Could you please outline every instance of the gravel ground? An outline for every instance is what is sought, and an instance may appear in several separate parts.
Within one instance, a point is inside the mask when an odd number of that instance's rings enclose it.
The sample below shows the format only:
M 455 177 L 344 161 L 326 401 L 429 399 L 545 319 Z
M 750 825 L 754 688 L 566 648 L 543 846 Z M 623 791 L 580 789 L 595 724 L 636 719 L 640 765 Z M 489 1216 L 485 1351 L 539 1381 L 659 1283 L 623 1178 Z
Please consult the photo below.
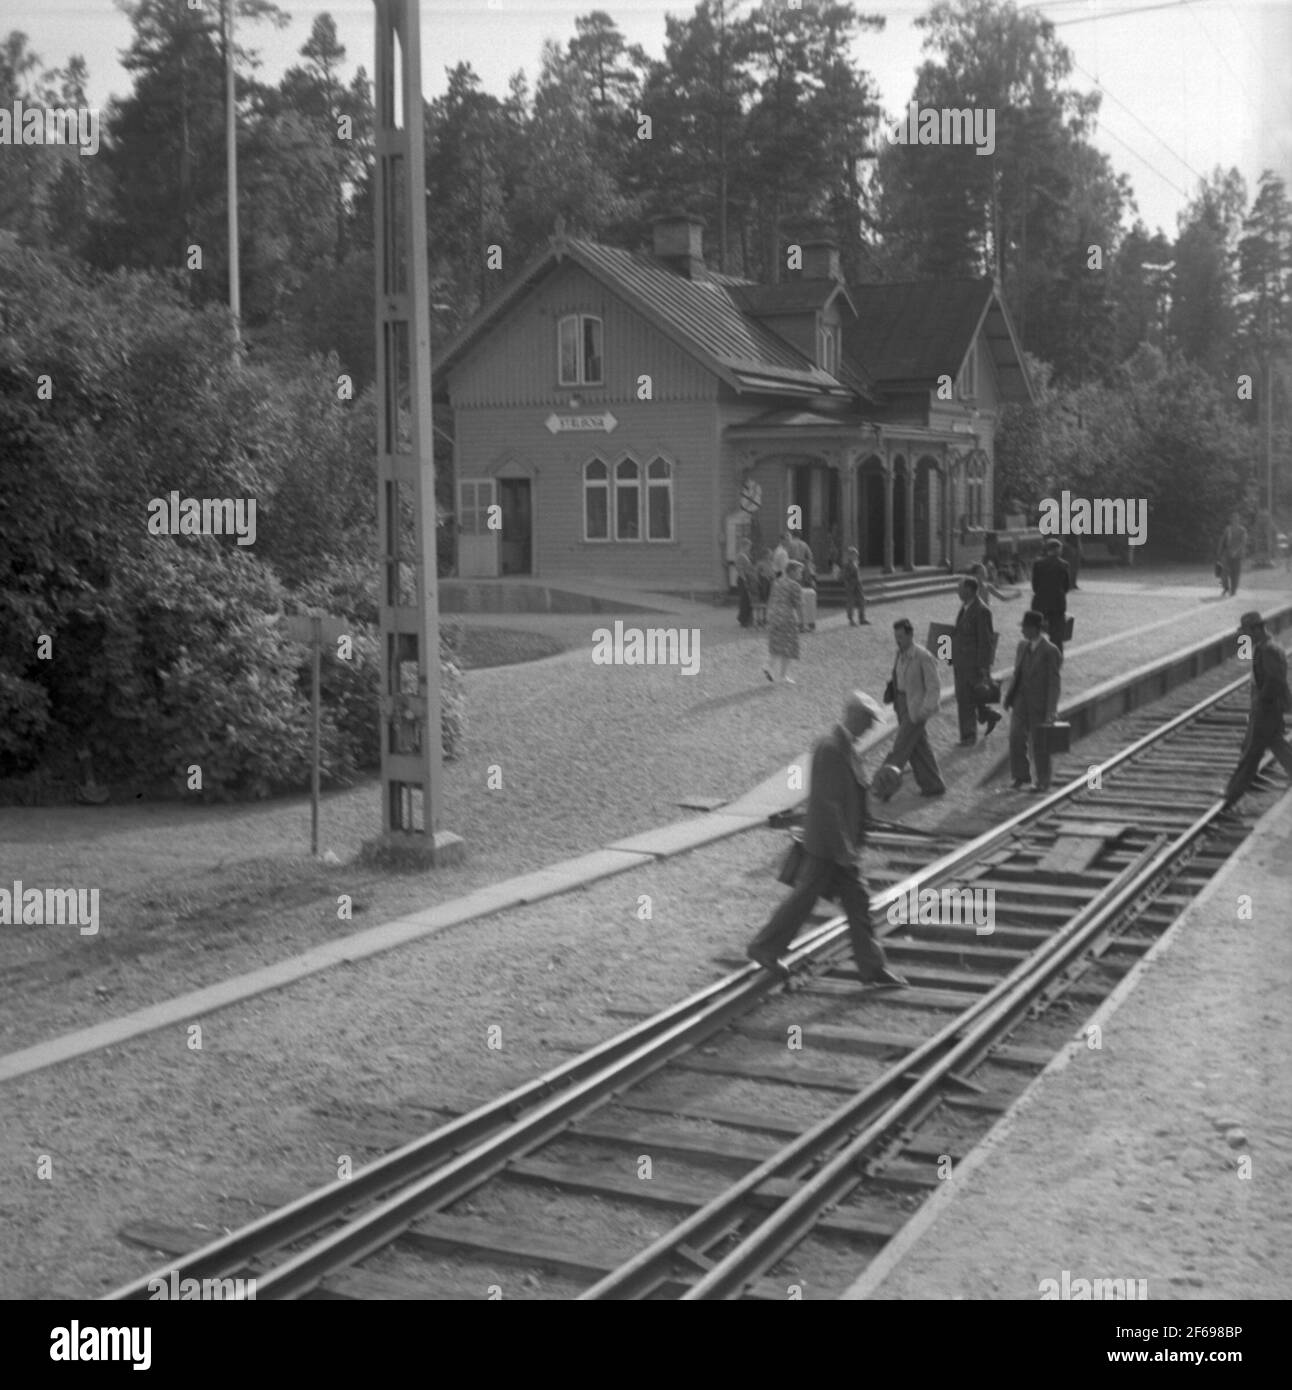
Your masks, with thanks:
M 70 928 L 12 927 L 0 934 L 0 1048 L 10 1051 L 281 959 L 354 929 L 374 925 L 684 816 L 677 803 L 691 795 L 732 799 L 787 764 L 835 719 L 841 693 L 855 683 L 879 695 L 892 665 L 892 619 L 906 612 L 919 630 L 954 611 L 954 599 L 940 596 L 872 608 L 873 627 L 850 629 L 840 613 L 803 639 L 797 686 L 770 687 L 763 678 L 764 641 L 735 627 L 734 610 L 683 605 L 674 617 L 641 617 L 642 625 L 693 624 L 701 630 L 700 672 L 691 678 L 674 668 L 593 666 L 591 633 L 611 619 L 598 615 L 550 618 L 574 650 L 549 660 L 467 674 L 470 732 L 463 758 L 445 768 L 445 827 L 464 836 L 469 857 L 462 866 L 416 875 L 389 875 L 355 866 L 351 858 L 380 821 L 376 783 L 323 799 L 320 847 L 340 862 L 322 865 L 308 860 L 308 799 L 231 807 L 168 805 L 7 809 L 0 812 L 0 882 L 100 888 L 99 935 L 82 937 Z M 1250 604 L 1286 598 L 1285 588 L 1219 601 L 1202 573 L 1103 571 L 1087 575 L 1073 602 L 1078 636 L 1064 671 L 1069 695 L 1227 626 Z M 932 733 L 938 754 L 957 785 L 994 762 L 1007 728 L 971 751 L 954 749 L 954 708 L 945 708 Z M 889 808 L 924 824 L 966 808 L 966 792 L 930 808 L 911 796 L 909 782 Z M 996 605 L 1002 660 L 1007 663 L 1022 601 Z M 1082 647 L 1154 622 L 1161 626 L 1083 653 Z M 337 921 L 337 897 L 354 898 L 354 921 Z M 1255 577 L 1282 587 L 1287 576 L 1270 570 Z M 502 787 L 487 789 L 491 766 L 501 770 Z
M 1006 1141 L 957 1186 L 956 1200 L 872 1296 L 884 1299 L 1038 1299 L 1043 1279 L 1144 1279 L 1148 1299 L 1286 1299 L 1292 1286 L 1292 1109 L 1285 1068 L 1292 1040 L 1286 1000 L 1292 965 L 1289 906 L 1292 901 L 1292 799 L 1285 797 L 1262 827 L 1246 861 L 1195 903 L 1168 949 L 1149 964 L 1141 984 L 1104 1023 L 1101 1050 L 1078 1049 L 1070 1065 L 1047 1079 L 1010 1124 Z M 1234 899 L 1242 893 L 1253 897 L 1251 920 L 1241 918 Z M 1238 1314 L 1206 1319 L 1211 1326 L 1245 1320 Z
M 0 1277 L 2 1297 L 56 1297 L 99 1293 L 152 1265 L 151 1257 L 118 1241 L 119 1226 L 143 1218 L 217 1230 L 249 1219 L 255 1199 L 281 1199 L 334 1178 L 341 1154 L 360 1162 L 425 1127 L 438 1110 L 475 1105 L 623 1026 L 622 1010 L 657 1009 L 713 978 L 776 901 L 770 876 L 784 838 L 761 830 L 592 885 L 588 889 L 436 935 L 396 952 L 338 969 L 205 1018 L 199 1052 L 182 1026 L 7 1084 L 0 1150 L 0 1217 L 10 1238 Z M 364 925 L 672 818 L 682 791 L 734 796 L 803 750 L 850 683 L 879 689 L 889 666 L 891 609 L 880 608 L 871 629 L 850 630 L 836 619 L 804 643 L 803 684 L 775 690 L 757 686 L 762 643 L 730 641 L 694 680 L 672 672 L 590 668 L 584 655 L 473 676 L 474 750 L 452 774 L 458 810 L 479 816 L 471 843 L 510 847 L 448 873 L 372 882 Z M 1124 644 L 1071 655 L 1069 687 L 1083 687 L 1231 622 L 1250 599 L 1200 608 L 1202 593 L 1156 593 L 1141 575 L 1136 582 L 1083 583 L 1077 629 L 1090 638 L 1179 613 L 1181 620 Z M 335 928 L 326 896 L 267 914 L 245 909 L 273 938 L 245 930 L 178 971 L 179 947 L 164 940 L 111 963 L 122 989 L 111 1014 L 280 955 Z M 110 865 L 118 848 L 145 857 L 169 848 L 191 881 L 212 864 L 262 863 L 276 833 L 299 834 L 300 807 L 246 811 L 169 814 L 106 835 Z M 972 784 L 994 751 L 981 747 L 945 755 L 952 796 L 933 804 L 900 793 L 884 814 L 925 825 L 997 817 L 1010 807 L 979 803 Z M 53 1007 L 101 1018 L 88 975 L 34 991 L 18 1038 L 33 1042 Z M 50 824 L 6 854 L 29 882 L 51 881 L 49 867 L 74 863 L 75 846 L 49 844 Z M 463 772 L 486 761 L 515 760 L 531 801 L 516 809 L 518 792 L 464 795 Z M 597 729 L 597 747 L 622 754 L 609 769 L 581 752 L 582 783 L 562 766 L 559 730 Z M 1081 745 L 1082 761 L 1117 741 L 1112 727 Z M 921 626 L 946 603 L 908 606 Z M 624 781 L 640 793 L 626 805 L 612 799 Z M 955 735 L 944 714 L 936 737 L 942 750 Z M 642 893 L 652 897 L 651 921 L 636 916 Z M 502 1050 L 487 1047 L 487 1029 L 502 1028 Z M 52 1159 L 52 1177 L 35 1176 L 41 1154 Z M 547 770 L 547 793 L 525 758 Z M 331 868 L 330 891 L 352 871 Z M 496 734 L 480 734 L 486 707 Z M 328 825 L 344 820 L 333 804 Z

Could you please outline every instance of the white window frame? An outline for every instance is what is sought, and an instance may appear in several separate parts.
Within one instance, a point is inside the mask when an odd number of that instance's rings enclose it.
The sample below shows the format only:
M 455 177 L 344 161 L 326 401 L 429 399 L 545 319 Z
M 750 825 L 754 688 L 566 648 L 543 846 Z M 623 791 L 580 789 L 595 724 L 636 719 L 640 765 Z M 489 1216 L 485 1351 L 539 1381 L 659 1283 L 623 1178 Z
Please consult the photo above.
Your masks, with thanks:
M 624 454 L 616 462 L 612 470 L 614 486 L 613 491 L 613 534 L 616 543 L 633 544 L 641 543 L 644 537 L 643 514 L 645 471 L 642 464 L 630 454 Z M 620 536 L 619 531 L 620 510 L 619 505 L 619 494 L 621 489 L 620 468 L 629 463 L 636 471 L 637 475 L 635 481 L 623 483 L 624 490 L 633 489 L 637 495 L 636 510 L 637 532 L 636 536 Z
M 840 347 L 838 328 L 832 324 L 822 324 L 818 330 L 818 366 L 832 376 L 837 376 L 839 367 Z
M 557 330 L 558 383 L 562 386 L 600 386 L 604 384 L 604 325 L 600 316 L 587 314 L 567 314 L 558 319 Z M 599 338 L 600 354 L 597 359 L 598 375 L 594 378 L 589 376 L 587 356 L 585 351 L 587 327 L 591 322 L 596 324 Z M 567 324 L 573 324 L 575 337 L 575 360 L 573 377 L 566 376 L 563 340 Z
M 584 462 L 582 471 L 583 493 L 583 538 L 585 543 L 598 544 L 610 544 L 614 533 L 613 486 L 614 467 L 606 460 L 596 455 Z M 588 534 L 588 493 L 594 489 L 599 489 L 605 494 L 606 510 L 606 535 L 595 537 Z M 605 479 L 590 479 L 589 470 L 593 464 L 600 464 L 605 470 Z
M 669 544 L 675 541 L 675 500 L 674 487 L 675 465 L 671 459 L 662 454 L 654 454 L 645 468 L 645 495 L 644 518 L 646 525 L 646 542 L 654 544 Z M 652 512 L 650 504 L 652 489 L 666 490 L 668 499 L 668 536 L 658 537 L 650 533 Z M 668 471 L 664 480 L 652 480 L 650 470 L 657 463 L 663 464 Z
M 977 366 L 977 359 L 978 347 L 976 341 L 970 349 L 961 372 L 959 395 L 962 400 L 971 400 L 976 398 L 978 393 Z

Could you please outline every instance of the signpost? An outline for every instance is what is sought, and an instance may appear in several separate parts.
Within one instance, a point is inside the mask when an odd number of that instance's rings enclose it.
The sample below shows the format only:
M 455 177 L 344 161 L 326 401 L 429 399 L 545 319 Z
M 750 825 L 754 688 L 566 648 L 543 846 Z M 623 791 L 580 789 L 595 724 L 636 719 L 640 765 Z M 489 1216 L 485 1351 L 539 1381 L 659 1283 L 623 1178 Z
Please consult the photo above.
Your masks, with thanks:
M 320 695 L 321 649 L 324 642 L 334 643 L 347 633 L 348 626 L 343 619 L 324 615 L 286 616 L 283 630 L 287 639 L 311 646 L 312 657 L 312 700 L 311 833 L 311 856 L 318 857 L 318 841 L 321 750 L 320 746 L 321 722 Z
M 567 432 L 611 432 L 616 428 L 618 421 L 610 411 L 593 414 L 560 416 L 554 413 L 545 419 L 545 425 L 552 434 Z

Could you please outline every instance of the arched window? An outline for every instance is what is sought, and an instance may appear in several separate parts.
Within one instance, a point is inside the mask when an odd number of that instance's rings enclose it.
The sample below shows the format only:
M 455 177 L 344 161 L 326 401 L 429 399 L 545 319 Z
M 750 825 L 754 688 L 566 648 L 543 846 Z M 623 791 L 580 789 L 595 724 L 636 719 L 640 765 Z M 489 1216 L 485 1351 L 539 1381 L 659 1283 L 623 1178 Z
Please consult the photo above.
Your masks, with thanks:
M 610 540 L 609 527 L 609 471 L 606 463 L 595 457 L 584 466 L 584 497 L 585 541 L 606 541 Z
M 637 541 L 641 539 L 641 496 L 640 467 L 634 459 L 626 458 L 617 463 L 615 471 L 615 517 L 616 521 L 615 538 L 620 541 Z
M 647 540 L 652 541 L 671 541 L 673 537 L 673 495 L 672 464 L 657 456 L 649 465 L 647 473 Z
M 822 370 L 832 375 L 837 375 L 840 357 L 839 326 L 826 324 L 818 327 L 818 364 Z

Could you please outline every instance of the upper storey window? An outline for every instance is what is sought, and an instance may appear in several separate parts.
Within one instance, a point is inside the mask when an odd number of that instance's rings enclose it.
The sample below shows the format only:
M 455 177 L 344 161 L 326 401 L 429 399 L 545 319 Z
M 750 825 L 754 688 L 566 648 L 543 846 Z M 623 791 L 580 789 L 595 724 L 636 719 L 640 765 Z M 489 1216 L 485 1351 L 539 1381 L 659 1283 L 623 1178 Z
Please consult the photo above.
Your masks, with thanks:
M 961 373 L 959 394 L 962 399 L 968 400 L 976 398 L 978 393 L 977 348 L 976 343 L 970 350 Z
M 837 375 L 839 363 L 839 330 L 837 325 L 821 325 L 818 330 L 818 363 L 821 369 L 831 375 Z
M 575 314 L 563 317 L 558 324 L 559 385 L 566 386 L 603 384 L 602 349 L 602 321 L 599 317 Z

